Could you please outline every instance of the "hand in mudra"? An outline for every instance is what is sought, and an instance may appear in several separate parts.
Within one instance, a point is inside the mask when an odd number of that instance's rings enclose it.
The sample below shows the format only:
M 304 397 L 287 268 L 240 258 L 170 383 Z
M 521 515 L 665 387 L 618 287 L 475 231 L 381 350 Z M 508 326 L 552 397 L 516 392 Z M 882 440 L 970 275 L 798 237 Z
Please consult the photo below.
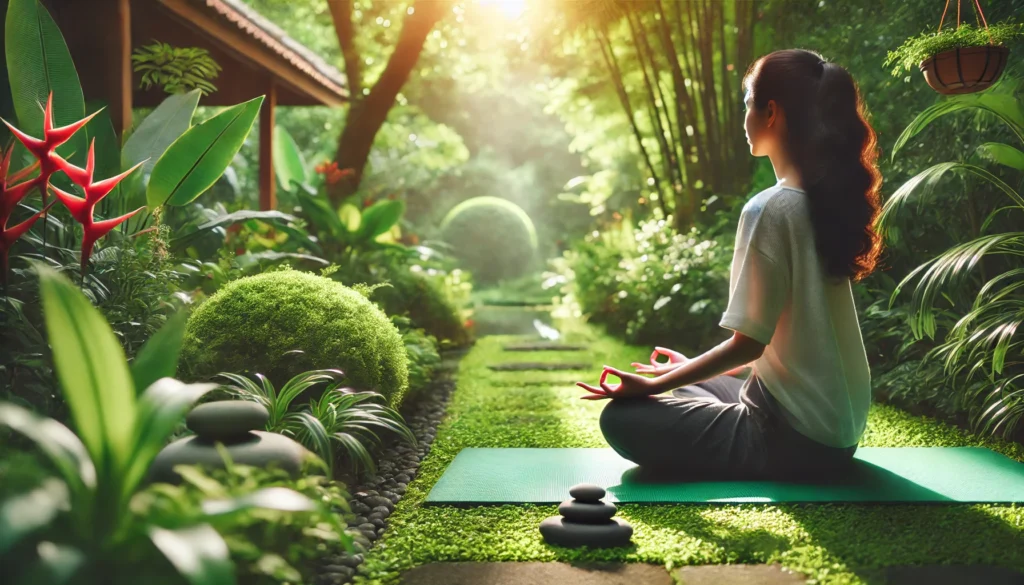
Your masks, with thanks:
M 690 360 L 685 355 L 670 349 L 662 347 L 656 347 L 650 357 L 650 365 L 637 362 L 630 364 L 636 368 L 637 373 L 660 375 L 667 373 L 687 363 Z M 657 361 L 659 355 L 664 355 L 670 358 L 668 362 L 662 363 Z
M 580 382 L 576 385 L 591 393 L 580 398 L 586 400 L 594 400 L 628 398 L 647 396 L 655 393 L 654 380 L 639 375 L 623 372 L 609 366 L 604 366 L 599 383 L 599 388 Z M 621 382 L 615 386 L 608 384 L 606 380 L 609 375 L 617 376 Z

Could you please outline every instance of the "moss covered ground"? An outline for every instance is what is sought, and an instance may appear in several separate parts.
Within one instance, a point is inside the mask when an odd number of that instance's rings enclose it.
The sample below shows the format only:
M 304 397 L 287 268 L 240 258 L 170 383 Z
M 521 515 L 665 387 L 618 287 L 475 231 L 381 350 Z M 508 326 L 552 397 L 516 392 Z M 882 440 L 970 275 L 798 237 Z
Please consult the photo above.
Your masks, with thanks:
M 588 328 L 578 328 L 564 341 L 589 344 L 588 352 L 503 352 L 503 345 L 521 338 L 494 336 L 481 339 L 459 366 L 458 384 L 431 450 L 391 518 L 384 536 L 368 554 L 362 583 L 397 584 L 401 571 L 429 562 L 474 561 L 616 561 L 658 564 L 670 569 L 685 565 L 737 563 L 778 563 L 807 577 L 809 583 L 862 583 L 869 569 L 897 565 L 934 564 L 985 564 L 1024 570 L 1024 507 L 1017 505 L 876 505 L 854 504 L 777 505 L 757 504 L 729 505 L 619 505 L 620 515 L 634 526 L 633 547 L 601 550 L 571 550 L 545 545 L 537 528 L 542 519 L 557 513 L 556 505 L 516 505 L 469 507 L 422 506 L 430 489 L 461 449 L 469 447 L 606 447 L 597 424 L 603 401 L 580 401 L 574 372 L 491 372 L 487 365 L 513 361 L 591 361 L 594 370 L 581 375 L 596 380 L 603 363 L 623 367 L 649 356 L 650 348 L 630 347 Z M 976 436 L 937 421 L 911 416 L 889 406 L 874 406 L 862 446 L 985 446 L 1024 462 L 1022 446 Z

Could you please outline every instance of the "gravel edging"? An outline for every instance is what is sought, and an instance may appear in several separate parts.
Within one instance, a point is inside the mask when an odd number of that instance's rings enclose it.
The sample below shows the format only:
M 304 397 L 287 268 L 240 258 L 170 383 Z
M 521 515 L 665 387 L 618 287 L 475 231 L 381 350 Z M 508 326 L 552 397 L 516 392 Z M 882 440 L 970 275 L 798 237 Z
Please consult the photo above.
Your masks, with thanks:
M 414 401 L 401 407 L 400 412 L 416 438 L 417 444 L 411 445 L 393 438 L 387 441 L 379 451 L 377 476 L 368 481 L 354 481 L 351 477 L 339 480 L 348 487 L 351 497 L 349 503 L 354 518 L 348 522 L 350 532 L 353 536 L 355 553 L 328 554 L 318 564 L 313 585 L 342 585 L 350 583 L 364 559 L 364 554 L 382 535 L 388 524 L 387 519 L 406 491 L 408 483 L 415 478 L 420 464 L 429 452 L 439 424 L 446 412 L 448 401 L 456 385 L 453 375 L 443 374 L 421 390 Z M 455 359 L 460 359 L 466 352 L 453 352 Z

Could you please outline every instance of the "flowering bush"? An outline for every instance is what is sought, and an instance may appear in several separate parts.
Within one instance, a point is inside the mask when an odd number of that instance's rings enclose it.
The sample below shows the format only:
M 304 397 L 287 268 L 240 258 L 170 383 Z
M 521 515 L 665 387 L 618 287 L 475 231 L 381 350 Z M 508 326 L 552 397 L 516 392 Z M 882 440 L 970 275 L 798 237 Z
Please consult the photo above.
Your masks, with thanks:
M 626 223 L 605 232 L 595 232 L 578 242 L 555 263 L 557 273 L 548 282 L 565 282 L 564 292 L 574 295 L 581 308 L 592 320 L 606 325 L 610 331 L 623 334 L 630 343 L 676 344 L 692 350 L 703 349 L 723 336 L 718 323 L 728 301 L 729 269 L 732 251 L 731 238 L 706 239 L 695 227 L 688 234 L 676 234 L 666 221 L 642 221 L 636 228 Z

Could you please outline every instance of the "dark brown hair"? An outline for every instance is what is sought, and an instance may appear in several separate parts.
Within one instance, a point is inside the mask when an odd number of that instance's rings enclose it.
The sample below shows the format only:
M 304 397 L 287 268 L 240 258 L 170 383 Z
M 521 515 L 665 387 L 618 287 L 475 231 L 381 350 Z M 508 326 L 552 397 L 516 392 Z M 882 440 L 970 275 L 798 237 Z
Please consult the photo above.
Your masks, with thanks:
M 849 72 L 839 65 L 825 61 L 818 53 L 797 49 L 776 51 L 760 58 L 751 65 L 743 80 L 743 87 L 751 91 L 754 107 L 761 112 L 772 99 L 785 113 L 788 131 L 783 143 L 800 173 L 808 197 L 816 247 L 829 276 L 859 280 L 873 272 L 881 252 L 881 239 L 874 226 L 879 213 L 881 177 L 876 164 L 878 155 L 876 134 L 866 119 L 865 108 L 858 87 Z

